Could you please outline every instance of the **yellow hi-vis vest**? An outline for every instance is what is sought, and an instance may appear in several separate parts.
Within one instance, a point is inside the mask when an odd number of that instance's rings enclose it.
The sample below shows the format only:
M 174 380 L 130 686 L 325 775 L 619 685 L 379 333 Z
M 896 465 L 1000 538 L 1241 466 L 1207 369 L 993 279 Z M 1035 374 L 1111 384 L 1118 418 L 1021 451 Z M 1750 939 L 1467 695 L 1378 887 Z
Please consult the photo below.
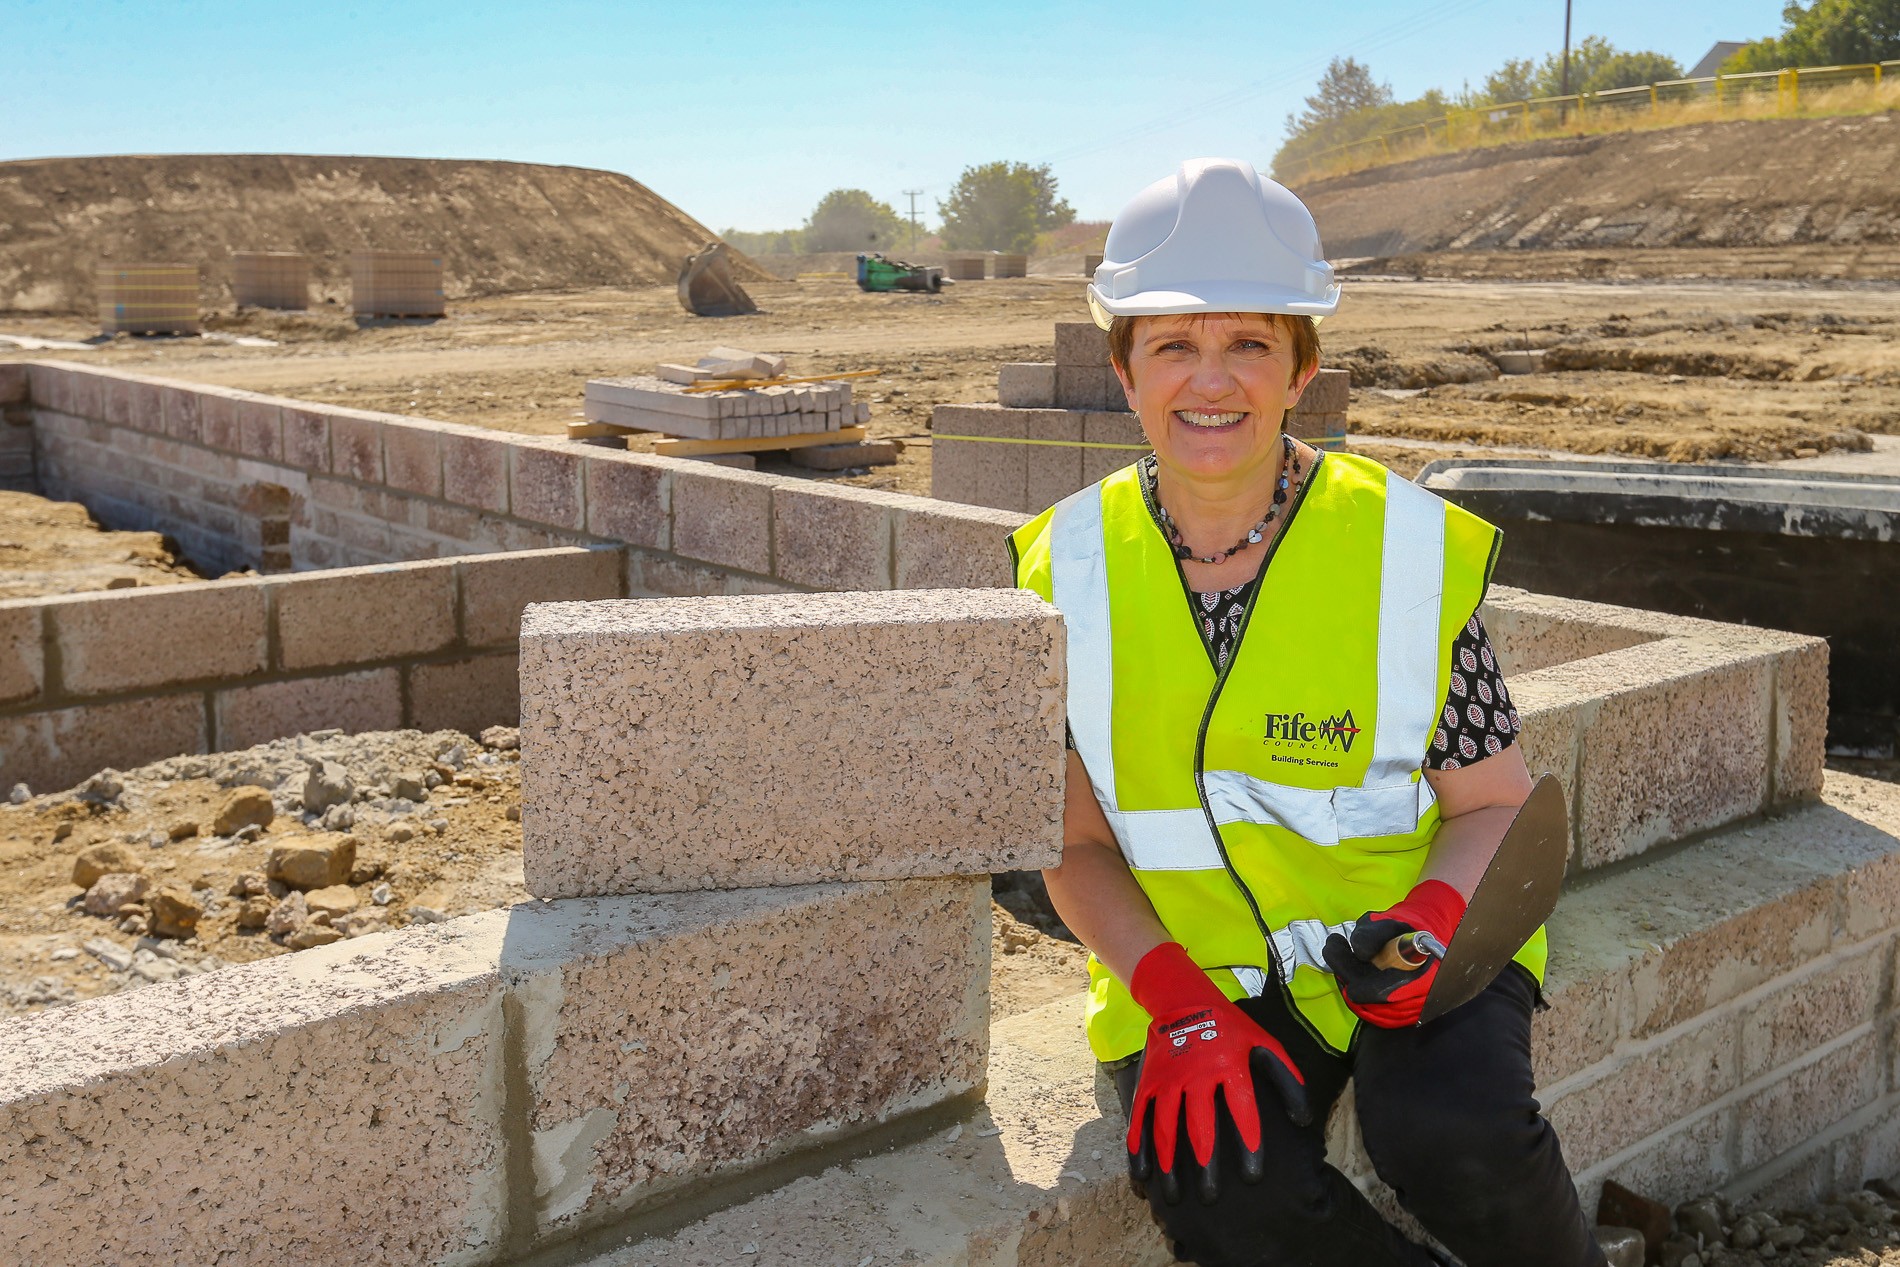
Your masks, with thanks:
M 1011 535 L 1017 582 L 1058 606 L 1067 623 L 1068 720 L 1073 742 L 1121 852 L 1164 925 L 1231 999 L 1282 987 L 1320 1040 L 1344 1053 L 1357 1027 L 1319 953 L 1328 935 L 1405 897 L 1421 870 L 1440 815 L 1421 768 L 1447 695 L 1453 642 L 1487 587 L 1500 534 L 1493 526 L 1352 454 L 1328 454 L 1313 469 L 1272 551 L 1227 666 L 1215 671 L 1172 553 L 1158 528 L 1132 465 L 1073 495 Z M 1087 1032 L 1096 1058 L 1109 1062 L 1141 1051 L 1150 1017 L 1091 955 Z M 1547 946 L 1541 929 L 1517 957 L 1541 981 Z

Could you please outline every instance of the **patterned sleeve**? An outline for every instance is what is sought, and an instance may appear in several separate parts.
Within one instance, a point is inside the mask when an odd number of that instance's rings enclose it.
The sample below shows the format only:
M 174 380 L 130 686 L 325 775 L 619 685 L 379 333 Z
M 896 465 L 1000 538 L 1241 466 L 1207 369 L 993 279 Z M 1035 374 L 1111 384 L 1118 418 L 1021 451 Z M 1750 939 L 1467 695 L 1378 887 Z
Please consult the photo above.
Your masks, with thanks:
M 1454 642 L 1448 690 L 1424 763 L 1427 769 L 1454 770 L 1484 760 L 1515 743 L 1522 726 L 1508 693 L 1498 662 L 1480 618 L 1474 613 Z

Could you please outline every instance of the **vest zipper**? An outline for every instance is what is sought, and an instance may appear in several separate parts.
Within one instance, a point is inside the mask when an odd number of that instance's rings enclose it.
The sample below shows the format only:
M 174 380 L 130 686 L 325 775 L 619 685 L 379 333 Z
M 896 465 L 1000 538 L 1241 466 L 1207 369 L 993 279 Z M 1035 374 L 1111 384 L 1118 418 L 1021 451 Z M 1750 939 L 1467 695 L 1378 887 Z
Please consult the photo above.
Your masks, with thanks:
M 1247 604 L 1226 665 L 1217 667 L 1216 683 L 1210 695 L 1197 732 L 1194 759 L 1194 777 L 1198 798 L 1225 870 L 1245 900 L 1263 939 L 1268 962 L 1267 969 L 1272 985 L 1279 989 L 1290 1013 L 1326 1051 L 1333 1048 L 1298 1007 L 1280 971 L 1279 958 L 1271 931 L 1255 896 L 1234 866 L 1211 810 L 1205 787 L 1205 744 L 1211 720 L 1232 667 L 1237 663 L 1256 605 L 1264 591 L 1267 572 L 1279 548 L 1291 532 L 1298 513 L 1323 464 L 1324 453 L 1316 450 L 1315 460 L 1288 510 L 1279 533 L 1269 544 L 1257 575 L 1254 593 Z M 1177 574 L 1181 574 L 1184 588 L 1189 588 L 1177 564 Z

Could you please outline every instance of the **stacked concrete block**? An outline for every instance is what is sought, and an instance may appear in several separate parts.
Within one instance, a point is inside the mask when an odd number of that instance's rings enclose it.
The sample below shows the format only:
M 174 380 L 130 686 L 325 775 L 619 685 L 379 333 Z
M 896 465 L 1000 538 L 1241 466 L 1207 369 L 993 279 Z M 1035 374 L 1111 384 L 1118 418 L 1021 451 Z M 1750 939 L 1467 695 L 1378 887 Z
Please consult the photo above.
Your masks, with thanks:
M 992 256 L 992 276 L 997 279 L 1027 277 L 1029 255 L 1021 253 L 997 253 Z
M 1083 256 L 1083 273 L 1092 279 L 1096 270 L 1100 267 L 1104 258 L 1103 254 L 1099 252 L 1086 252 Z
M 741 390 L 685 391 L 681 385 L 653 376 L 590 380 L 585 387 L 584 414 L 591 421 L 694 439 L 713 440 L 762 439 L 834 431 L 868 421 L 869 405 L 853 401 L 849 383 L 787 384 Z
M 234 252 L 232 258 L 232 285 L 234 302 L 239 306 L 279 310 L 300 311 L 308 309 L 309 300 L 310 258 L 306 255 L 288 252 Z
M 1346 433 L 1350 393 L 1350 374 L 1345 370 L 1321 368 L 1284 422 L 1288 433 L 1322 450 L 1336 450 L 1343 447 Z
M 999 366 L 997 392 L 999 405 L 1011 408 L 1050 408 L 1056 406 L 1055 363 L 1007 363 Z
M 360 317 L 438 317 L 446 315 L 446 303 L 443 258 L 438 251 L 357 250 L 350 255 L 353 312 Z
M 987 255 L 979 252 L 960 252 L 947 255 L 945 265 L 945 277 L 950 280 L 961 281 L 985 280 Z
M 534 904 L 310 950 L 0 1024 L 0 1242 L 5 1261 L 59 1267 L 110 1262 L 156 1267 L 191 1258 L 195 1244 L 265 1245 L 308 1261 L 503 1263 L 671 1194 L 861 1130 L 870 1123 L 974 1092 L 985 1076 L 988 882 L 973 880 L 835 885 Z
M 1062 637 L 1060 616 L 1027 592 L 987 590 L 918 591 L 545 605 L 530 608 L 522 630 L 524 862 L 530 891 L 545 897 L 969 874 L 1053 865 L 1060 851 Z
M 0 363 L 0 491 L 37 492 L 31 410 L 28 402 L 27 365 Z
M 104 333 L 169 334 L 200 334 L 201 322 L 198 266 L 185 264 L 151 263 L 143 264 L 101 264 L 96 271 L 99 320 Z

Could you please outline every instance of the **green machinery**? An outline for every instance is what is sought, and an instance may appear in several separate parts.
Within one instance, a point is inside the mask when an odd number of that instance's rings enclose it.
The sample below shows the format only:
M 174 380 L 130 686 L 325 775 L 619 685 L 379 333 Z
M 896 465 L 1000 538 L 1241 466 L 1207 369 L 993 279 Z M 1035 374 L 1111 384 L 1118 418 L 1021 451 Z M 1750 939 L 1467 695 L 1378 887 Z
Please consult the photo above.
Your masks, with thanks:
M 944 278 L 942 268 L 912 265 L 902 261 L 889 260 L 877 252 L 857 255 L 857 283 L 861 290 L 868 292 L 879 292 L 901 290 L 937 293 L 947 284 L 953 284 Z

